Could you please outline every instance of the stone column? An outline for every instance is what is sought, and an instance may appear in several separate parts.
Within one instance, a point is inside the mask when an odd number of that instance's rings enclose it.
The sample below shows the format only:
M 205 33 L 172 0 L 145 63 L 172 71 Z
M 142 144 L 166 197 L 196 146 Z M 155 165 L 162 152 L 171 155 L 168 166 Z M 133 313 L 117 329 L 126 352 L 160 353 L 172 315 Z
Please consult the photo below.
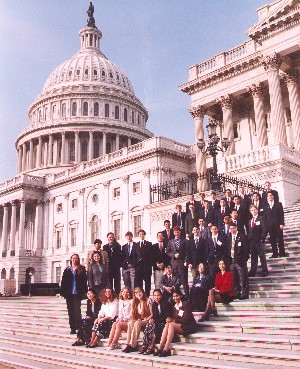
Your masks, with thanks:
M 80 159 L 79 152 L 79 131 L 75 131 L 75 162 L 76 164 L 79 163 Z
M 22 148 L 21 144 L 18 148 L 18 157 L 17 170 L 17 174 L 21 173 L 22 171 Z
M 20 202 L 20 213 L 19 232 L 19 247 L 18 252 L 20 256 L 24 255 L 25 245 L 25 219 L 26 211 L 25 213 L 26 207 L 26 201 L 25 199 L 21 199 Z
M 110 180 L 106 180 L 108 181 L 103 182 L 104 194 L 104 205 L 103 209 L 105 209 L 105 211 L 103 213 L 103 225 L 101 222 L 101 228 L 106 230 L 108 229 L 112 229 L 112 226 L 110 214 L 110 202 L 109 200 L 111 196 L 110 195 L 110 185 L 111 181 Z M 107 215 L 107 217 L 105 217 L 105 212 Z
M 34 236 L 33 249 L 36 253 L 37 256 L 41 256 L 42 249 L 43 231 L 43 202 L 41 201 L 37 201 L 36 206 L 35 218 L 34 227 Z
M 10 248 L 10 256 L 14 256 L 15 254 L 16 235 L 16 216 L 17 206 L 15 201 L 11 201 L 11 222 L 10 239 L 10 243 L 11 241 Z
M 66 147 L 65 132 L 62 132 L 61 137 L 62 141 L 61 150 L 61 163 L 64 164 L 66 163 Z
M 287 138 L 285 126 L 284 111 L 283 102 L 280 83 L 279 68 L 282 63 L 282 60 L 279 54 L 274 53 L 273 55 L 268 56 L 264 57 L 262 63 L 268 75 L 269 91 L 270 96 L 271 114 L 270 116 L 271 120 L 271 130 L 273 134 L 274 139 L 274 143 L 280 143 L 287 146 Z
M 219 97 L 221 98 L 216 100 L 221 106 L 223 114 L 223 118 L 224 134 L 223 138 L 228 138 L 230 145 L 226 152 L 225 153 L 226 156 L 234 155 L 235 153 L 235 146 L 234 135 L 233 124 L 232 109 L 232 105 L 235 100 L 234 99 L 231 94 L 228 94 L 224 96 Z
M 33 169 L 33 139 L 30 139 L 29 154 L 29 169 Z
M 116 150 L 117 152 L 120 148 L 120 135 L 118 134 L 116 134 Z
M 36 166 L 37 168 L 41 167 L 41 159 L 42 143 L 42 137 L 40 136 L 38 140 L 37 153 L 36 162 Z
M 197 184 L 197 188 L 199 192 L 207 190 L 207 179 L 199 179 L 200 176 L 206 174 L 206 154 L 203 154 L 198 147 L 197 144 L 198 139 L 204 139 L 204 132 L 203 121 L 205 110 L 202 106 L 197 106 L 190 109 L 189 111 L 192 116 L 194 120 L 195 143 L 196 159 L 196 169 L 198 177 Z
M 263 86 L 260 82 L 259 84 L 252 84 L 251 86 L 247 87 L 248 92 L 250 93 L 253 99 L 254 105 L 255 122 L 256 124 L 257 147 L 259 148 L 268 144 L 267 129 L 265 119 L 265 115 L 263 99 Z
M 131 137 L 128 137 L 128 146 L 131 146 Z
M 286 84 L 288 89 L 290 106 L 292 123 L 293 140 L 294 146 L 296 150 L 300 151 L 300 104 L 299 81 L 299 76 L 295 70 L 291 70 L 284 74 L 283 73 L 283 78 Z
M 88 156 L 88 160 L 92 160 L 94 157 L 94 144 L 93 131 L 89 131 L 89 147 Z
M 22 171 L 23 173 L 26 169 L 26 143 L 23 143 L 22 146 Z
M 53 164 L 53 136 L 51 133 L 49 136 L 48 153 L 48 164 L 49 166 Z
M 145 169 L 142 173 L 144 177 L 144 181 L 143 182 L 141 185 L 143 186 L 142 190 L 145 195 L 144 195 L 147 202 L 148 203 L 150 204 L 151 202 L 151 196 L 150 185 L 150 181 L 151 169 Z
M 131 229 L 130 224 L 129 226 L 130 216 L 129 212 L 130 196 L 129 182 L 130 176 L 128 175 L 124 175 L 122 178 L 122 180 L 124 184 L 125 185 L 121 187 L 122 194 L 124 189 L 125 194 L 125 198 L 126 198 L 124 202 L 122 202 L 123 218 L 123 222 L 122 227 L 124 230 L 127 229 Z
M 103 137 L 102 148 L 103 146 L 102 153 L 104 155 L 106 155 L 106 135 L 107 135 L 104 131 L 103 133 Z
M 0 256 L 7 256 L 7 252 L 8 236 L 8 213 L 9 209 L 8 204 L 4 204 L 3 207 L 4 212 L 3 216 L 3 220 L 2 237 L 2 249 L 1 247 L 2 252 Z

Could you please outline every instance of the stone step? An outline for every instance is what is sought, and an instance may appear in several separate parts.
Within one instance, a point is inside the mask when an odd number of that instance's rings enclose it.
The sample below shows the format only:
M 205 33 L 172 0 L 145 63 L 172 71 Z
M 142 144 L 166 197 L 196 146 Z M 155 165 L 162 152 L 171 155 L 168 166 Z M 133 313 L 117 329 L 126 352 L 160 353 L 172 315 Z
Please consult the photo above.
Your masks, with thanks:
M 300 292 L 300 283 L 298 282 L 287 282 L 283 283 L 273 282 L 267 282 L 265 283 L 256 283 L 254 284 L 250 283 L 250 291 L 257 290 L 261 291 L 280 290 L 299 290 Z
M 277 311 L 281 312 L 286 311 L 300 312 L 300 299 L 294 298 L 281 299 L 257 298 L 259 299 L 239 300 L 235 300 L 231 303 L 226 305 L 222 304 L 217 304 L 217 311 L 236 311 L 240 310 L 253 311 L 271 311 L 269 312 Z
M 274 268 L 273 269 L 269 269 L 269 274 L 270 276 L 289 275 L 293 276 L 295 275 L 299 275 L 299 268 L 289 267 L 287 268 L 282 268 L 278 269 Z
M 300 297 L 300 290 L 269 290 L 263 291 L 257 290 L 253 290 L 249 292 L 249 297 L 252 298 L 264 297 L 275 298 L 288 298 L 286 297 L 295 298 Z
M 260 365 L 255 363 L 242 361 L 238 362 L 217 357 L 215 359 L 199 358 L 191 356 L 172 355 L 166 358 L 161 358 L 152 356 L 138 355 L 137 353 L 125 354 L 119 350 L 107 351 L 100 347 L 92 350 L 84 347 L 75 347 L 63 345 L 54 345 L 53 343 L 47 347 L 46 343 L 37 347 L 36 342 L 32 341 L 23 342 L 19 340 L 7 339 L 4 338 L 4 345 L 0 347 L 0 353 L 5 353 L 11 356 L 30 359 L 39 362 L 59 365 L 59 368 L 76 368 L 80 367 L 85 368 L 91 368 L 91 361 L 94 368 L 108 369 L 112 368 L 121 369 L 142 369 L 151 366 L 157 368 L 182 368 L 183 365 L 186 368 L 190 368 L 241 369 L 261 369 Z M 267 364 L 264 368 L 269 369 L 281 369 L 281 365 L 271 366 Z M 195 350 L 199 351 L 198 345 L 193 345 Z M 18 343 L 26 346 L 19 347 Z
M 52 323 L 51 320 L 47 323 L 48 322 L 39 322 L 34 320 L 30 321 L 18 320 L 20 319 L 17 318 L 13 319 L 4 319 L 6 320 L 1 319 L 1 325 L 7 327 L 12 327 L 16 325 L 20 327 L 36 328 L 39 329 L 46 331 L 52 331 L 61 332 L 65 333 L 69 331 L 69 328 L 67 324 L 62 324 Z
M 26 358 L 21 357 L 17 357 L 14 355 L 8 355 L 6 352 L 5 356 L 1 357 L 0 358 L 0 368 L 3 369 L 58 369 L 63 368 L 60 366 L 56 366 L 58 365 L 48 363 L 40 362 Z
M 257 312 L 253 311 L 246 312 L 246 311 L 227 311 L 223 312 L 219 312 L 217 317 L 210 316 L 210 321 L 238 321 L 242 323 L 245 322 L 268 322 L 276 324 L 279 323 L 285 323 L 289 324 L 296 323 L 300 323 L 300 312 L 281 312 L 279 315 L 279 312 L 261 312 L 260 311 L 258 315 Z
M 249 284 L 252 285 L 258 284 L 261 283 L 283 283 L 296 282 L 300 283 L 300 275 L 284 275 L 282 276 L 270 275 L 266 277 L 262 277 L 258 275 L 254 276 L 256 277 L 249 277 Z

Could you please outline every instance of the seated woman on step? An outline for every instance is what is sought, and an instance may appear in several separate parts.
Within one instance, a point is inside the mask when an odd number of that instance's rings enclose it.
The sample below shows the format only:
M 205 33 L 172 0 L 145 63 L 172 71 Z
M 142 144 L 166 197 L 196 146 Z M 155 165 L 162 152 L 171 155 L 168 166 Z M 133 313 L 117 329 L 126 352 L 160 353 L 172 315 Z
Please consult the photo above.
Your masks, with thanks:
M 130 290 L 125 286 L 121 291 L 119 297 L 119 314 L 117 320 L 113 323 L 111 331 L 109 336 L 107 350 L 112 350 L 116 348 L 119 338 L 121 335 L 122 331 L 127 332 L 128 327 L 128 323 L 130 319 L 131 313 L 132 302 L 132 298 Z
M 97 347 L 100 339 L 109 337 L 110 332 L 111 328 L 117 317 L 118 313 L 118 301 L 115 291 L 110 288 L 111 287 L 107 287 L 100 292 L 100 300 L 102 304 L 100 311 L 99 310 L 98 318 L 94 321 L 94 325 L 92 329 L 92 335 L 91 340 L 87 346 L 89 348 L 93 348 Z
M 234 277 L 232 273 L 227 270 L 226 262 L 224 260 L 220 260 L 218 265 L 219 265 L 220 272 L 216 276 L 215 283 L 215 287 L 210 290 L 206 310 L 202 317 L 198 320 L 199 322 L 208 321 L 210 313 L 214 314 L 214 316 L 217 316 L 217 310 L 216 312 L 215 302 L 219 302 L 225 304 L 232 302 L 234 297 Z
M 145 293 L 139 286 L 134 289 L 134 295 L 132 303 L 131 317 L 128 325 L 126 345 L 122 352 L 129 353 L 137 350 L 137 341 L 141 330 L 144 330 L 148 322 L 152 317 L 151 310 L 151 306 L 152 302 Z
M 200 263 L 198 267 L 198 271 L 193 280 L 192 286 L 190 290 L 190 303 L 193 311 L 204 311 L 207 305 L 209 291 L 213 285 L 210 275 L 206 273 L 206 266 L 204 263 Z
M 196 332 L 198 328 L 197 324 L 194 318 L 189 302 L 185 301 L 182 301 L 182 292 L 179 290 L 175 290 L 172 295 L 175 305 L 173 308 L 172 318 L 166 318 L 166 324 L 163 331 L 158 350 L 154 354 L 154 356 L 166 357 L 171 355 L 170 345 L 175 334 L 179 334 L 188 335 Z
M 148 322 L 145 328 L 144 333 L 142 348 L 139 352 L 139 354 L 149 355 L 154 353 L 154 346 L 155 342 L 159 342 L 164 328 L 166 323 L 166 319 L 172 316 L 172 306 L 168 300 L 162 300 L 162 293 L 160 289 L 155 289 L 153 293 L 153 302 L 151 308 L 152 314 L 152 318 Z
M 88 344 L 90 341 L 92 333 L 92 328 L 94 324 L 94 320 L 97 318 L 101 305 L 100 300 L 96 298 L 96 291 L 90 288 L 87 293 L 87 309 L 85 318 L 81 319 L 78 330 L 77 335 L 77 340 L 71 346 L 82 346 Z

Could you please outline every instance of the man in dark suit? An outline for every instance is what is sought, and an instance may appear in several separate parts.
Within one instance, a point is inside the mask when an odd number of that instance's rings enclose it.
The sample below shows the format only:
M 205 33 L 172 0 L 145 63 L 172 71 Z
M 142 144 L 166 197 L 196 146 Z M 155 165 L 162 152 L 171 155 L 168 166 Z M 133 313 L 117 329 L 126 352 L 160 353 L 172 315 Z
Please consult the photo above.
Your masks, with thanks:
M 174 239 L 169 241 L 167 248 L 167 253 L 171 259 L 170 262 L 174 271 L 180 276 L 181 281 L 183 285 L 185 296 L 188 300 L 189 296 L 188 276 L 187 259 L 187 248 L 185 239 L 180 238 L 180 227 L 174 227 L 173 230 L 175 237 Z
M 227 240 L 230 235 L 230 226 L 232 222 L 231 216 L 229 215 L 228 215 L 224 217 L 223 224 L 219 229 L 218 227 L 219 233 L 220 233 L 222 238 Z
M 230 215 L 230 208 L 228 207 L 225 199 L 221 199 L 220 202 L 220 208 L 218 208 L 215 212 L 215 224 L 220 228 L 223 224 L 224 217 Z
M 194 226 L 197 226 L 199 215 L 195 210 L 195 206 L 192 204 L 190 204 L 189 207 L 189 211 L 186 216 L 185 221 L 185 226 L 186 238 L 192 237 L 192 231 Z
M 246 233 L 247 233 L 248 223 L 247 225 L 248 219 L 248 211 L 250 211 L 240 204 L 240 199 L 238 195 L 234 195 L 236 196 L 233 196 L 233 206 L 232 210 L 236 210 L 238 214 L 238 218 L 240 223 L 243 227 L 244 231 L 244 233 L 246 229 Z
M 198 220 L 198 224 L 200 237 L 204 239 L 205 240 L 210 237 L 210 228 L 205 226 L 205 222 L 203 218 L 199 218 Z
M 252 202 L 252 198 L 254 191 L 254 185 L 250 183 L 248 186 L 247 198 L 248 197 L 250 201 L 251 202 Z
M 259 193 L 258 192 L 254 192 L 252 196 L 252 205 L 254 205 L 258 210 L 258 215 L 264 215 L 263 210 L 264 212 L 264 207 L 263 202 Z M 250 207 L 249 208 L 250 210 Z
M 256 274 L 258 261 L 258 255 L 260 259 L 262 270 L 262 276 L 265 277 L 268 275 L 268 269 L 266 260 L 265 245 L 261 240 L 265 240 L 267 233 L 267 229 L 266 222 L 264 217 L 259 215 L 258 208 L 254 205 L 250 205 L 250 211 L 252 215 L 252 219 L 249 220 L 249 233 L 248 237 L 250 245 L 251 263 L 251 268 L 248 276 L 253 278 Z
M 211 227 L 210 226 L 215 223 L 215 213 L 214 209 L 210 206 L 210 204 L 208 200 L 204 200 L 204 208 L 200 211 L 199 218 L 200 218 L 204 219 L 206 228 L 207 227 Z
M 163 299 L 170 301 L 174 306 L 174 302 L 172 300 L 172 291 L 180 289 L 181 283 L 180 277 L 177 273 L 173 271 L 173 269 L 171 265 L 167 265 L 165 269 L 165 274 L 162 276 L 161 281 L 162 288 L 163 294 Z
M 155 288 L 159 288 L 162 289 L 161 279 L 164 272 L 165 267 L 170 264 L 170 258 L 167 254 L 167 242 L 165 242 L 164 237 L 162 232 L 158 232 L 157 235 L 157 243 L 153 244 L 151 249 L 153 266 L 154 276 L 154 280 Z
M 182 206 L 179 204 L 177 204 L 175 208 L 176 208 L 176 212 L 172 214 L 172 227 L 173 229 L 176 225 L 177 226 L 180 228 L 181 232 L 181 237 L 184 238 L 185 238 L 185 231 L 184 226 L 185 228 L 185 223 L 186 213 L 184 212 L 182 212 Z
M 231 263 L 230 266 L 230 270 L 234 276 L 235 294 L 236 298 L 243 299 L 249 299 L 249 286 L 247 265 L 247 261 L 249 257 L 249 246 L 247 238 L 245 235 L 238 232 L 236 224 L 231 224 L 230 229 L 231 234 L 230 235 L 227 242 L 228 253 L 230 256 Z
M 231 211 L 231 223 L 233 223 L 237 225 L 237 228 L 239 232 L 245 234 L 245 226 L 244 221 L 241 221 L 239 217 L 238 211 L 234 209 L 234 210 Z
M 206 247 L 206 243 L 205 239 L 200 237 L 200 232 L 199 227 L 195 226 L 194 226 L 192 231 L 193 233 L 193 237 L 188 240 L 187 243 L 187 261 L 190 271 L 191 269 L 192 277 L 194 278 L 197 272 L 199 264 L 205 262 Z
M 169 220 L 165 220 L 164 223 L 165 228 L 162 232 L 164 238 L 164 242 L 167 243 L 169 240 L 174 238 L 174 234 L 172 229 L 171 228 L 171 224 Z
M 220 199 L 219 201 L 216 197 L 216 193 L 215 191 L 211 191 L 211 199 L 210 203 L 211 207 L 215 210 L 214 211 L 220 207 Z
M 279 195 L 277 191 L 272 189 L 271 188 L 271 184 L 268 180 L 266 183 L 265 181 L 265 189 L 263 193 L 262 194 L 262 201 L 264 206 L 266 206 L 268 203 L 268 192 L 271 192 L 273 194 L 274 200 L 275 203 L 279 202 Z
M 244 186 L 240 186 L 239 189 L 239 195 L 238 195 L 240 200 L 240 204 L 244 207 L 247 212 L 248 212 L 249 208 L 251 204 L 251 200 L 247 195 L 245 191 L 245 190 Z
M 226 189 L 225 194 L 225 198 L 224 196 L 227 206 L 231 209 L 233 207 L 232 194 L 231 190 L 230 189 Z
M 193 194 L 190 194 L 188 197 L 188 202 L 186 202 L 186 213 L 190 212 L 189 211 L 189 205 L 192 204 L 195 206 L 195 211 L 199 212 L 200 210 L 200 202 L 195 200 Z
M 139 287 L 143 289 L 143 280 L 145 283 L 145 289 L 144 287 L 145 292 L 148 297 L 150 296 L 151 285 L 152 265 L 152 260 L 151 253 L 152 243 L 145 240 L 146 232 L 142 229 L 138 231 L 139 240 L 134 244 L 133 251 L 133 260 L 135 271 L 135 287 Z
M 126 287 L 132 291 L 134 289 L 135 273 L 133 258 L 133 246 L 134 248 L 133 236 L 132 232 L 128 231 L 125 235 L 127 242 L 127 243 L 122 246 L 122 270 L 123 280 L 125 287 Z
M 207 252 L 206 259 L 209 266 L 209 272 L 211 277 L 213 281 L 215 281 L 215 277 L 218 271 L 219 271 L 218 264 L 220 260 L 228 260 L 228 254 L 226 242 L 226 238 L 222 237 L 216 225 L 211 225 L 211 237 L 207 241 L 207 246 L 206 248 Z
M 285 256 L 285 251 L 283 238 L 284 218 L 284 213 L 283 208 L 281 202 L 276 202 L 273 194 L 271 191 L 267 193 L 267 203 L 264 208 L 264 213 L 267 225 L 268 232 L 270 236 L 270 241 L 273 253 L 272 258 L 283 257 Z
M 119 294 L 121 287 L 121 275 L 120 270 L 122 263 L 122 255 L 121 246 L 115 239 L 114 233 L 110 232 L 107 235 L 108 244 L 107 242 L 107 244 L 103 246 L 103 250 L 107 252 L 109 260 L 109 266 L 108 275 L 110 286 L 110 287 L 114 289 L 117 294 Z

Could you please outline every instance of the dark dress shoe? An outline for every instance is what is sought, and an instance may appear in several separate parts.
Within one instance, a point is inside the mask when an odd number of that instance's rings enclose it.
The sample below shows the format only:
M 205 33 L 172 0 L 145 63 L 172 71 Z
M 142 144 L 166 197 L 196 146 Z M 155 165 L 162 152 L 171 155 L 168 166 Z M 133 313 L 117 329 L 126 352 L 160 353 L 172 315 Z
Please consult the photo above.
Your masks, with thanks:
M 169 349 L 170 350 L 165 351 L 167 350 L 163 350 L 159 355 L 159 357 L 164 357 L 171 356 L 171 350 Z
M 255 273 L 250 271 L 248 274 L 248 277 L 255 277 Z
M 268 276 L 268 272 L 262 272 L 261 275 L 263 277 L 267 277 Z
M 212 310 L 211 312 L 214 317 L 217 317 L 218 315 L 217 310 Z
M 198 319 L 198 323 L 199 322 L 209 321 L 209 314 L 205 313 L 204 313 L 201 318 Z
M 74 346 L 83 346 L 86 344 L 84 342 L 76 341 L 71 345 Z
M 279 256 L 275 254 L 271 254 L 273 255 L 269 257 L 271 258 L 278 258 Z
M 135 350 L 131 345 L 127 345 L 122 351 L 122 352 L 127 353 L 129 353 L 135 351 Z
M 160 356 L 160 355 L 163 350 L 159 349 L 157 349 L 153 354 L 153 356 Z
M 76 330 L 75 329 L 71 329 L 70 334 L 76 334 Z

